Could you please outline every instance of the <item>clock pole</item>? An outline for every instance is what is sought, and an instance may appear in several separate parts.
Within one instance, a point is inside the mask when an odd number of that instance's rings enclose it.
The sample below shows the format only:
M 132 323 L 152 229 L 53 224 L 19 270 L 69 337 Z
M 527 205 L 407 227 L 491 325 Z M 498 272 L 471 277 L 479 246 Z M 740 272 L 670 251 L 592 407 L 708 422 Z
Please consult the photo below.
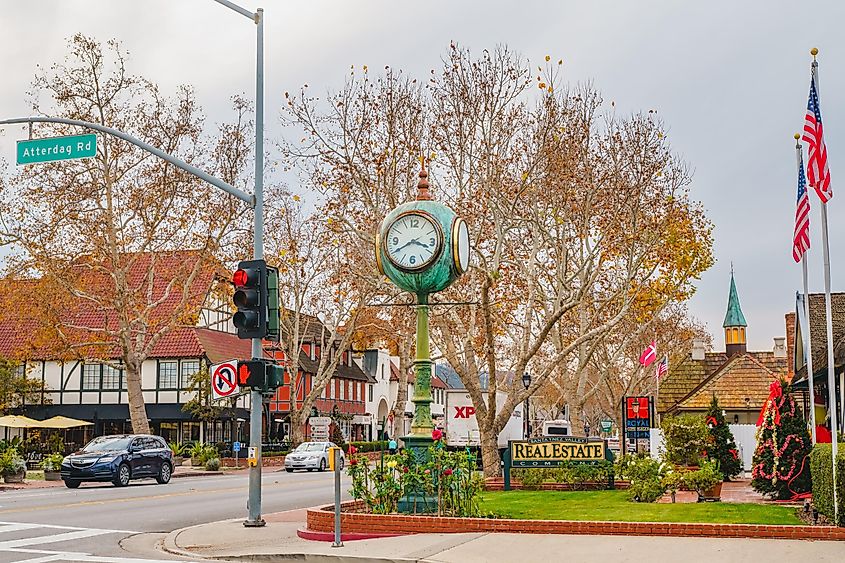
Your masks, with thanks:
M 432 401 L 431 388 L 431 373 L 432 369 L 430 355 L 429 320 L 428 294 L 421 293 L 417 295 L 418 301 L 416 308 L 416 357 L 414 362 L 415 382 L 413 401 L 415 408 L 410 437 L 416 442 L 421 438 L 425 440 L 425 449 L 432 442 L 431 435 L 433 428 L 430 405 Z M 419 446 L 423 446 L 423 442 L 419 442 Z

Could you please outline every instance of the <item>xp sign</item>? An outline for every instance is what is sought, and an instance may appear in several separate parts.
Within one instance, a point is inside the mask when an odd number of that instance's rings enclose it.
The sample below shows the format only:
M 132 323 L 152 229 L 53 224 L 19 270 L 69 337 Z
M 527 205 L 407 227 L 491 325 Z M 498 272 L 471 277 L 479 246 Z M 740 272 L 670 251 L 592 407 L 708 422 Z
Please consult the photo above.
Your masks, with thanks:
M 93 134 L 25 140 L 17 141 L 17 164 L 20 165 L 64 160 L 88 158 L 95 156 L 97 147 L 97 137 Z
M 223 363 L 211 366 L 210 372 L 211 376 L 212 395 L 214 400 L 232 397 L 237 394 L 237 360 L 232 360 Z

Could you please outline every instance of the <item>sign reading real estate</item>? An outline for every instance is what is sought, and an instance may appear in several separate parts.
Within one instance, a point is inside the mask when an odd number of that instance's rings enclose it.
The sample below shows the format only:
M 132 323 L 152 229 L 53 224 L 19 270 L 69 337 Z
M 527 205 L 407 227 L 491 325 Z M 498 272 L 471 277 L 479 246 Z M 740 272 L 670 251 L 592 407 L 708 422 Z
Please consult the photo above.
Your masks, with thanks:
M 595 463 L 606 459 L 606 445 L 604 440 L 598 440 L 579 437 L 547 437 L 509 442 L 509 455 L 511 467 L 552 467 L 559 466 L 565 463 Z

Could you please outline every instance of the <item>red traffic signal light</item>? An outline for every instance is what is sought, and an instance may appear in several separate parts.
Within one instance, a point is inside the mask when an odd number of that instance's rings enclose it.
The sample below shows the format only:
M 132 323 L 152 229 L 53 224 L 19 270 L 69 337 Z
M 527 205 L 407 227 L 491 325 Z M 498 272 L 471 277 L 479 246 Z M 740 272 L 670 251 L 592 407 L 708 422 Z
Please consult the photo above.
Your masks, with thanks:
M 260 390 L 265 387 L 265 374 L 266 370 L 264 360 L 251 360 L 249 361 L 239 361 L 238 364 L 237 378 L 239 387 L 245 387 Z
M 267 268 L 264 260 L 240 261 L 237 271 L 233 274 L 233 282 L 236 288 L 233 298 L 234 303 L 238 310 L 233 317 L 233 323 L 238 331 L 238 337 L 243 339 L 258 338 L 264 338 L 267 334 L 267 315 L 268 299 Z

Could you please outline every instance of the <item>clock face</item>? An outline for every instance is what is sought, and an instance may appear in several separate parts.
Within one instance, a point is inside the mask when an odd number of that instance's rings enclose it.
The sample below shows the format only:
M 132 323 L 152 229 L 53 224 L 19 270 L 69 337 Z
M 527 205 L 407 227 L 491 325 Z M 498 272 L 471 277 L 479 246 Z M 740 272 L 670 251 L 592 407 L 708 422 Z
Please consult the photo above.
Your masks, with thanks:
M 406 270 L 416 270 L 424 268 L 433 262 L 439 254 L 442 243 L 442 235 L 439 225 L 426 214 L 419 212 L 413 212 L 400 215 L 390 226 L 385 236 L 386 253 L 396 267 Z
M 469 265 L 470 255 L 470 245 L 468 227 L 466 223 L 463 219 L 457 218 L 453 227 L 452 239 L 453 243 L 453 258 L 459 274 L 466 271 Z

